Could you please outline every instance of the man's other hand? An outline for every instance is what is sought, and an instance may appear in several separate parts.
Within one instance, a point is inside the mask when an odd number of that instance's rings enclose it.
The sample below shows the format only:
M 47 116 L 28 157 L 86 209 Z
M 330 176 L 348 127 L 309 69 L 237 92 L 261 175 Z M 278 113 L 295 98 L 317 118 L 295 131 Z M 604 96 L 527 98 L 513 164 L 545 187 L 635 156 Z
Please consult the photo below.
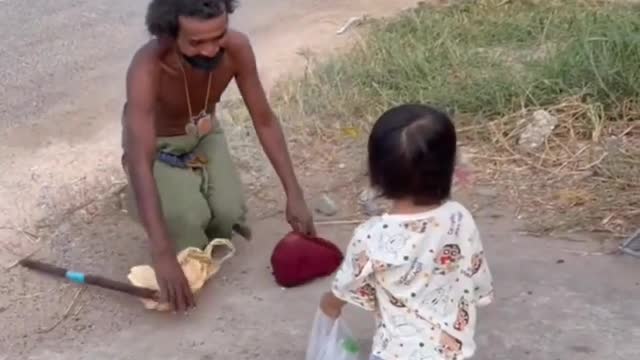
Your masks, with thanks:
M 188 282 L 180 265 L 175 255 L 167 252 L 153 256 L 153 265 L 160 291 L 159 303 L 168 303 L 171 308 L 177 312 L 185 312 L 194 307 L 195 303 L 194 297 Z
M 294 231 L 315 237 L 316 233 L 312 215 L 302 195 L 297 195 L 287 198 L 286 213 L 286 219 Z

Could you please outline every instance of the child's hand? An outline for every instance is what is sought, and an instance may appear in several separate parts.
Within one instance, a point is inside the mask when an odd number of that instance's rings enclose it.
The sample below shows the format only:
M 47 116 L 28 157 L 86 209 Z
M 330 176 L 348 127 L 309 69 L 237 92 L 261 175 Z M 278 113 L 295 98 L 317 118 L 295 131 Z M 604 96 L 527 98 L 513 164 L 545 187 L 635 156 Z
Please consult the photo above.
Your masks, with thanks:
M 341 314 L 342 309 L 345 304 L 345 302 L 341 300 L 334 296 L 331 292 L 328 292 L 323 295 L 320 305 L 321 309 L 325 315 L 332 319 L 337 319 Z

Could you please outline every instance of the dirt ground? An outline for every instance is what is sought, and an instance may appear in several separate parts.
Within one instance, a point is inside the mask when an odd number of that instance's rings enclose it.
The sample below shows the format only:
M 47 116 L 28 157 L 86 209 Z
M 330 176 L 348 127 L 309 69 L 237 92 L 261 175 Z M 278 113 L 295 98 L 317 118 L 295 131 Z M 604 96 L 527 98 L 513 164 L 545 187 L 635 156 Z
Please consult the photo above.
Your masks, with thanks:
M 274 282 L 269 269 L 269 256 L 276 241 L 288 231 L 281 212 L 283 205 L 282 193 L 252 136 L 243 127 L 228 127 L 228 135 L 249 192 L 255 237 L 254 241 L 233 240 L 239 250 L 198 297 L 199 308 L 187 316 L 147 313 L 135 299 L 94 288 L 85 289 L 74 302 L 79 287 L 12 266 L 15 260 L 38 249 L 35 258 L 123 280 L 131 266 L 148 262 L 144 232 L 123 213 L 118 192 L 124 179 L 118 166 L 119 116 L 124 66 L 128 60 L 127 56 L 104 59 L 113 65 L 84 75 L 83 84 L 65 93 L 69 101 L 59 102 L 36 116 L 47 120 L 5 128 L 0 147 L 5 156 L 0 163 L 7 171 L 0 176 L 0 310 L 0 359 L 201 359 L 302 359 L 310 326 L 321 293 L 327 288 L 329 278 L 292 290 L 282 290 Z M 476 213 L 493 269 L 498 296 L 495 304 L 481 312 L 478 359 L 574 359 L 578 360 L 629 359 L 640 353 L 640 314 L 634 307 L 640 294 L 639 260 L 612 254 L 609 243 L 585 239 L 571 242 L 549 239 L 529 238 L 518 233 L 518 225 L 507 204 L 500 202 L 497 190 L 479 183 L 471 192 L 461 192 L 458 197 Z M 356 1 L 294 2 L 278 9 L 278 20 L 267 10 L 240 12 L 241 25 L 252 37 L 266 86 L 270 87 L 280 76 L 302 69 L 305 61 L 298 54 L 301 48 L 324 54 L 358 37 L 354 32 L 337 37 L 335 33 L 351 15 L 389 15 L 413 2 L 409 1 L 361 0 Z M 338 152 L 334 143 L 301 144 L 292 134 L 291 145 L 299 175 L 310 199 L 325 191 L 338 201 L 340 212 L 334 219 L 358 219 L 354 198 L 363 185 L 360 143 L 342 144 Z M 366 313 L 349 309 L 347 319 L 367 347 L 372 323 Z M 354 225 L 319 226 L 320 234 L 344 247 Z M 110 39 L 125 51 L 144 36 L 126 36 L 126 31 L 114 31 Z M 131 13 L 141 16 L 141 7 Z

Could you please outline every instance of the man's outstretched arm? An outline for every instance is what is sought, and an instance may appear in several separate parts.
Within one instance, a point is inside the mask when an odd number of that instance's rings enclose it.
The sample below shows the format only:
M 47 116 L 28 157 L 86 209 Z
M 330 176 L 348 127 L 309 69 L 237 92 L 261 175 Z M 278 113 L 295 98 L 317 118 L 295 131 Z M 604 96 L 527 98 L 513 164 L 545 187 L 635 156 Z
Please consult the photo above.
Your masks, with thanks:
M 157 70 L 149 56 L 141 52 L 135 56 L 127 75 L 127 104 L 124 116 L 125 138 L 124 145 L 126 154 L 127 168 L 141 221 L 149 238 L 154 269 L 161 292 L 160 297 L 160 302 L 168 302 L 176 311 L 185 311 L 195 305 L 192 292 L 181 268 L 176 258 L 175 245 L 169 236 L 162 212 L 160 199 L 153 173 L 153 166 L 155 159 L 155 144 L 156 140 L 154 118 L 154 103 L 157 84 Z
M 236 82 L 253 121 L 259 140 L 282 183 L 287 196 L 287 219 L 294 230 L 309 234 L 315 234 L 315 230 L 312 217 L 306 204 L 302 190 L 296 177 L 283 133 L 279 122 L 269 104 L 263 87 L 259 78 L 254 54 L 249 41 L 245 36 L 241 36 L 236 45 L 238 50 L 234 59 L 236 66 Z

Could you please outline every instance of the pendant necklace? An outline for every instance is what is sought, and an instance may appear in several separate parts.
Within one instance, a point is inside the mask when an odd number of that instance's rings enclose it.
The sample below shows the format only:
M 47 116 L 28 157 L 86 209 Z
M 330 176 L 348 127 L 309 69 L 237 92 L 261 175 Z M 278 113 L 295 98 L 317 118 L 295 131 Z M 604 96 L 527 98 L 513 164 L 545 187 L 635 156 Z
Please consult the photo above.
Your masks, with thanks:
M 212 72 L 209 72 L 207 90 L 204 105 L 202 111 L 194 117 L 192 108 L 186 72 L 184 68 L 181 60 L 178 60 L 183 76 L 185 92 L 189 114 L 189 121 L 185 128 L 186 133 L 193 136 L 199 136 L 203 131 L 199 131 L 208 125 L 212 126 L 211 115 L 207 114 L 207 107 L 209 103 L 210 91 L 212 79 Z M 204 124 L 207 120 L 210 124 Z

